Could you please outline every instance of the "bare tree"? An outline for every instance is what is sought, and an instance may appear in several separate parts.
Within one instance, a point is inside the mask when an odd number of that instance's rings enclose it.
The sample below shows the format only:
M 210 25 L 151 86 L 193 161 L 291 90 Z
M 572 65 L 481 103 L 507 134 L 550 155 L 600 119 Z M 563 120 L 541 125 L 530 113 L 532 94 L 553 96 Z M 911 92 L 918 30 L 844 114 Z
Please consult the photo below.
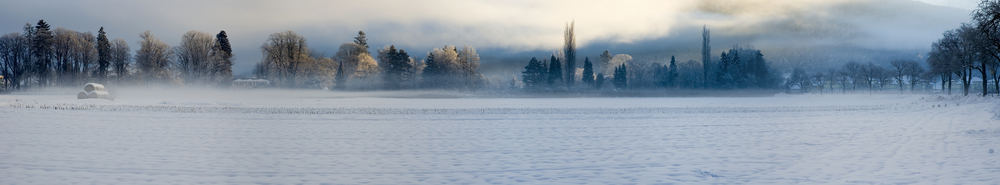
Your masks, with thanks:
M 898 85 L 899 90 L 901 93 L 904 89 L 904 87 L 903 82 L 908 72 L 908 68 L 907 63 L 910 61 L 898 60 L 894 60 L 890 62 L 890 63 L 892 67 L 892 71 L 893 77 L 897 83 Z
M 19 33 L 10 33 L 0 37 L 0 73 L 3 77 L 3 83 L 7 88 L 14 89 L 19 89 L 30 67 L 30 40 Z
M 982 63 L 981 62 L 980 69 L 983 75 L 983 95 L 985 96 L 987 92 L 986 87 L 987 82 L 986 71 L 988 65 L 992 66 L 994 84 L 999 95 L 1000 93 L 1000 76 L 996 70 L 1000 70 L 1000 42 L 1000 0 L 982 0 L 979 4 L 977 9 L 972 13 L 972 19 L 977 29 L 982 36 L 983 48 L 988 56 L 992 57 L 992 59 Z
M 299 65 L 305 61 L 310 59 L 308 47 L 305 42 L 305 38 L 292 31 L 286 31 L 277 33 L 271 34 L 266 42 L 262 47 L 264 57 L 262 61 L 262 65 L 267 73 L 265 76 L 278 86 L 289 87 L 293 86 L 294 73 L 298 70 Z
M 81 40 L 76 38 L 79 35 L 74 31 L 63 28 L 58 28 L 53 31 L 52 46 L 52 56 L 55 61 L 55 74 L 59 83 L 63 83 L 63 85 L 67 85 L 72 80 L 77 78 L 75 75 L 73 66 L 74 62 L 73 59 L 75 43 Z
M 468 46 L 464 46 L 458 53 L 458 61 L 461 67 L 461 74 L 463 75 L 466 88 L 474 88 L 482 85 L 483 78 L 478 72 L 479 64 L 480 57 L 475 48 Z
M 120 82 L 125 79 L 129 76 L 129 69 L 131 57 L 131 50 L 129 47 L 127 42 L 123 39 L 118 38 L 111 41 L 110 60 L 116 79 Z
M 171 79 L 171 72 L 169 68 L 170 63 L 169 56 L 171 55 L 170 46 L 155 37 L 149 30 L 139 35 L 142 40 L 139 42 L 140 48 L 136 52 L 135 60 L 141 77 L 146 82 L 166 82 Z
M 850 81 L 851 85 L 851 90 L 853 91 L 857 90 L 857 87 L 860 82 L 863 81 L 864 77 L 862 70 L 863 70 L 863 65 L 853 61 L 845 64 L 841 70 L 841 74 L 845 77 L 846 81 Z M 846 89 L 846 85 L 844 88 Z
M 174 48 L 174 53 L 176 56 L 176 62 L 182 78 L 187 83 L 204 82 L 209 79 L 210 69 L 211 66 L 209 62 L 211 50 L 213 46 L 213 37 L 207 33 L 196 31 L 189 31 L 182 36 L 180 45 Z
M 923 76 L 926 72 L 924 69 L 918 62 L 914 61 L 908 61 L 905 66 L 904 71 L 905 71 L 904 75 L 905 75 L 909 78 L 910 91 L 914 91 L 916 85 L 923 77 Z

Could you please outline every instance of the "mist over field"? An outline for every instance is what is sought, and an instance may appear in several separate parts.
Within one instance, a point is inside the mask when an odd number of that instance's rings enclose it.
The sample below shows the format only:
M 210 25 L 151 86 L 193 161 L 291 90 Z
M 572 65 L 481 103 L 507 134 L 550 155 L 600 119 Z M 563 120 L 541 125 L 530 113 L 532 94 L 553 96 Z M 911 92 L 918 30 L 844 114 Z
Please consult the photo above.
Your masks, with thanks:
M 776 0 L 579 1 L 391 0 L 111 1 L 34 0 L 0 2 L 0 57 L 0 184 L 998 184 L 1000 159 L 1000 0 L 842 0 L 820 1 Z

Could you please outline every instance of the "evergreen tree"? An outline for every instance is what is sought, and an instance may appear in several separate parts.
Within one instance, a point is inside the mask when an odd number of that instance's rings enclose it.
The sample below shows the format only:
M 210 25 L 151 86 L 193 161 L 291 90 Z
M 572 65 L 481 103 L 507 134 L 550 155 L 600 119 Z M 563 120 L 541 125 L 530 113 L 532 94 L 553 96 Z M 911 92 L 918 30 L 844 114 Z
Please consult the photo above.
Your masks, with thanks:
M 99 81 L 104 81 L 107 76 L 107 72 L 109 68 L 111 59 L 111 44 L 105 32 L 103 27 L 101 27 L 98 32 L 97 40 L 98 62 L 98 67 L 96 71 L 96 75 Z
M 619 66 L 615 68 L 614 78 L 613 83 L 615 87 L 619 89 L 623 89 L 627 87 L 628 79 L 627 81 L 627 76 L 628 74 L 626 64 L 625 65 L 624 63 Z
M 671 61 L 670 61 L 667 74 L 666 73 L 667 84 L 666 84 L 668 88 L 673 88 L 677 86 L 678 76 L 679 76 L 675 57 L 671 55 Z
M 559 60 L 553 55 L 550 58 L 547 83 L 550 87 L 556 87 L 560 81 L 561 83 L 562 81 L 562 73 L 561 64 Z
M 595 88 L 599 89 L 603 88 L 603 85 L 605 81 L 606 76 L 602 73 L 598 73 L 598 74 L 595 81 Z
M 540 88 L 542 84 L 546 81 L 547 76 L 545 64 L 534 57 L 532 57 L 525 69 L 522 73 L 522 80 L 525 86 L 525 89 L 536 90 Z
M 478 72 L 479 62 L 480 58 L 479 55 L 475 49 L 469 46 L 465 46 L 462 50 L 457 50 L 457 57 L 460 69 L 459 73 L 463 76 L 464 80 L 464 84 L 465 88 L 475 88 L 481 86 L 484 81 L 484 77 Z
M 429 52 L 424 60 L 425 66 L 422 73 L 423 87 L 433 87 L 439 84 L 437 79 L 441 78 L 441 74 L 444 66 L 439 62 L 435 60 L 434 52 Z
M 383 79 L 387 89 L 397 89 L 401 88 L 401 84 L 409 84 L 409 81 L 412 80 L 412 76 L 411 72 L 413 67 L 410 61 L 409 55 L 402 49 L 397 50 L 394 45 L 389 47 L 385 57 L 379 57 L 384 59 L 384 65 L 380 65 L 383 70 Z
M 478 71 L 480 57 L 474 48 L 466 46 L 459 50 L 454 46 L 449 45 L 442 48 L 434 48 L 428 55 L 428 59 L 425 60 L 426 65 L 422 79 L 424 87 L 437 88 L 462 88 L 467 89 L 480 87 L 485 82 L 484 78 Z
M 214 80 L 219 83 L 228 81 L 232 79 L 232 59 L 233 55 L 232 52 L 232 48 L 226 32 L 222 29 L 216 36 L 214 44 L 211 53 L 213 61 L 210 67 L 211 75 Z
M 367 53 L 369 48 L 367 41 L 366 33 L 362 31 L 359 31 L 357 36 L 355 38 L 354 43 L 360 45 L 362 50 L 361 52 Z
M 31 52 L 34 60 L 34 69 L 33 71 L 38 79 L 39 86 L 46 86 L 50 84 L 49 80 L 51 68 L 50 66 L 52 59 L 53 35 L 48 24 L 43 20 L 40 19 L 33 30 L 32 47 Z
M 589 57 L 585 57 L 582 76 L 582 82 L 587 85 L 592 86 L 594 85 L 594 72 L 592 63 L 589 61 Z

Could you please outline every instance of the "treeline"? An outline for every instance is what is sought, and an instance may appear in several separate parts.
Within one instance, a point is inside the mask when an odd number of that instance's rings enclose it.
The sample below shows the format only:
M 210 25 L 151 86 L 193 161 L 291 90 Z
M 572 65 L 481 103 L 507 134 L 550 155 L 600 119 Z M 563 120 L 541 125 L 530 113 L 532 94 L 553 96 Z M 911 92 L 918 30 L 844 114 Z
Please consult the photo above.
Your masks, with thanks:
M 703 61 L 709 62 L 699 62 L 692 60 L 680 63 L 672 56 L 669 62 L 662 63 L 648 62 L 633 62 L 631 56 L 626 54 L 613 55 L 607 50 L 600 54 L 596 65 L 586 56 L 581 70 L 575 64 L 576 49 L 573 23 L 567 25 L 563 50 L 548 57 L 548 60 L 532 57 L 522 72 L 519 86 L 531 92 L 581 91 L 609 89 L 614 90 L 641 89 L 769 89 L 777 87 L 781 82 L 780 74 L 774 72 L 765 60 L 761 51 L 749 48 L 736 47 L 723 52 L 718 59 L 711 58 L 710 36 L 707 27 L 703 33 Z
M 934 90 L 933 84 L 938 82 L 941 91 L 951 94 L 954 86 L 958 83 L 963 95 L 968 96 L 974 85 L 979 85 L 980 95 L 987 96 L 992 92 L 1000 94 L 1000 17 L 1000 0 L 982 0 L 972 15 L 970 23 L 963 23 L 960 27 L 944 32 L 939 40 L 932 43 L 931 50 L 926 58 L 926 69 L 918 61 L 906 60 L 894 60 L 887 66 L 882 66 L 870 63 L 864 64 L 853 62 L 847 63 L 839 69 L 833 69 L 826 72 L 809 73 L 799 67 L 795 69 L 786 82 L 786 87 L 800 88 L 804 91 L 831 89 L 835 87 L 845 92 L 860 89 L 873 91 L 895 87 L 902 91 Z
M 319 88 L 328 89 L 371 90 L 382 89 L 391 90 L 425 88 L 456 89 L 473 89 L 481 87 L 486 78 L 478 72 L 480 56 L 475 49 L 467 46 L 460 49 L 454 46 L 446 46 L 429 51 L 424 59 L 416 60 L 406 51 L 391 45 L 378 50 L 375 58 L 368 52 L 367 35 L 361 30 L 352 42 L 341 44 L 335 55 L 326 57 L 315 54 L 308 47 L 304 37 L 291 31 L 271 34 L 268 40 L 262 47 L 264 59 L 255 66 L 254 73 L 258 78 L 269 80 L 272 86 L 287 88 Z
M 958 76 L 958 80 L 962 85 L 962 95 L 968 95 L 975 78 L 980 79 L 981 96 L 989 95 L 988 85 L 991 80 L 994 87 L 994 92 L 1000 93 L 1000 0 L 982 0 L 972 15 L 970 23 L 964 23 L 958 28 L 946 31 L 940 39 L 932 44 L 932 50 L 929 55 L 927 62 L 930 67 L 930 73 L 938 77 L 941 81 L 943 90 L 946 86 L 950 95 L 951 91 L 951 84 L 954 78 Z
M 0 37 L 0 73 L 2 80 L 3 89 L 19 89 L 24 87 L 77 86 L 87 82 L 93 82 L 127 84 L 143 84 L 152 82 L 221 84 L 232 80 L 232 50 L 226 34 L 223 30 L 214 36 L 203 32 L 191 31 L 184 35 L 180 46 L 172 47 L 156 38 L 148 31 L 140 34 L 139 48 L 133 55 L 128 43 L 121 38 L 110 40 L 103 27 L 99 28 L 96 36 L 90 32 L 82 32 L 61 28 L 53 28 L 43 20 L 39 20 L 34 26 L 29 23 L 24 26 L 23 32 L 6 34 Z
M 825 71 L 808 72 L 802 68 L 794 68 L 791 73 L 787 76 L 783 88 L 789 91 L 804 92 L 850 92 L 862 90 L 863 91 L 879 91 L 898 88 L 899 91 L 920 91 L 931 90 L 930 86 L 933 80 L 933 75 L 926 72 L 925 68 L 917 61 L 909 60 L 893 60 L 888 67 L 871 63 L 848 62 L 839 68 Z
M 350 42 L 341 44 L 333 55 L 326 56 L 309 48 L 304 37 L 292 31 L 271 34 L 261 48 L 263 58 L 255 66 L 252 74 L 271 87 L 350 90 L 447 89 L 470 90 L 484 88 L 502 88 L 522 90 L 527 92 L 612 91 L 655 89 L 706 89 L 711 90 L 764 89 L 806 92 L 819 91 L 875 91 L 895 88 L 901 91 L 933 90 L 933 84 L 939 82 L 941 89 L 950 92 L 956 77 L 966 96 L 979 78 L 983 96 L 989 94 L 991 81 L 995 92 L 1000 93 L 1000 18 L 1000 0 L 984 0 L 974 12 L 970 23 L 944 33 L 942 38 L 932 44 L 932 49 L 926 58 L 926 67 L 916 60 L 895 60 L 886 64 L 849 62 L 835 69 L 797 68 L 787 71 L 774 70 L 765 58 L 764 52 L 750 47 L 731 47 L 716 55 L 712 54 L 708 27 L 703 28 L 701 61 L 689 60 L 681 62 L 674 57 L 660 61 L 634 61 L 629 54 L 614 54 L 606 50 L 593 59 L 577 52 L 574 23 L 566 24 L 562 49 L 546 57 L 531 57 L 521 72 L 515 75 L 508 86 L 499 81 L 491 81 L 479 72 L 480 57 L 475 48 L 446 45 L 426 52 L 423 59 L 417 59 L 404 49 L 391 45 L 370 52 L 367 35 L 362 31 Z M 214 35 L 193 30 L 182 35 L 180 44 L 173 47 L 159 40 L 149 31 L 140 34 L 141 41 L 134 54 L 124 39 L 110 39 L 102 27 L 95 34 L 59 28 L 53 29 L 43 19 L 34 24 L 25 24 L 23 32 L 0 36 L 0 80 L 5 90 L 27 87 L 76 86 L 86 82 L 99 82 L 117 84 L 138 84 L 161 83 L 229 86 L 233 81 L 232 69 L 233 58 L 232 47 L 224 30 Z

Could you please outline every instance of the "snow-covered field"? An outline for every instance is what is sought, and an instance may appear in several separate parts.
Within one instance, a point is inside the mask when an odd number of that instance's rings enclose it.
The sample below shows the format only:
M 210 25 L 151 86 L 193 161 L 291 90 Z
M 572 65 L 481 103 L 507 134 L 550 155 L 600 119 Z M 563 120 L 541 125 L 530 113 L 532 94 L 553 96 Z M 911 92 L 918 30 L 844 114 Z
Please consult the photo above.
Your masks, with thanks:
M 738 184 L 849 184 L 853 183 L 902 184 L 1000 184 L 1000 123 L 996 98 L 945 98 L 929 95 L 861 94 L 853 95 L 777 95 L 773 97 L 707 98 L 476 98 L 457 93 L 423 91 L 415 92 L 336 93 L 325 91 L 248 90 L 197 90 L 139 89 L 119 91 L 117 100 L 76 100 L 75 91 L 55 89 L 0 96 L 0 184 L 630 184 L 700 184 L 711 183 Z

